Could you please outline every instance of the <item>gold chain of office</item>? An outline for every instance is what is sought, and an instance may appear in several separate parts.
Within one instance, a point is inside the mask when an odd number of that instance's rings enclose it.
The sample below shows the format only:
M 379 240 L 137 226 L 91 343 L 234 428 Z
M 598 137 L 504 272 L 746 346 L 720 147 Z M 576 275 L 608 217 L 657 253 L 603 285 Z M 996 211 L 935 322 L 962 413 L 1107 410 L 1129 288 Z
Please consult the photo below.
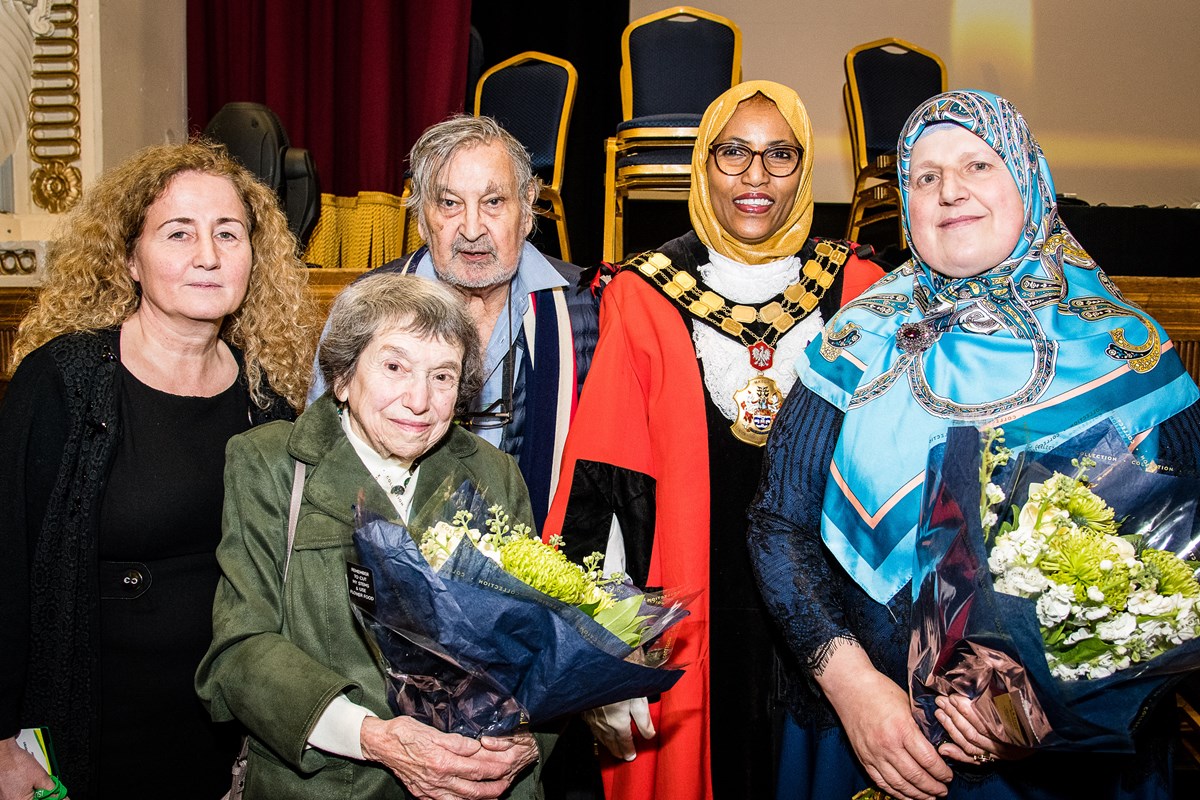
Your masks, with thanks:
M 660 252 L 643 253 L 627 261 L 622 268 L 635 269 L 652 282 L 674 302 L 695 317 L 710 322 L 748 347 L 763 341 L 773 349 L 783 334 L 815 309 L 850 254 L 849 245 L 823 241 L 817 244 L 814 255 L 804 265 L 799 279 L 782 291 L 783 299 L 758 307 L 733 303 L 714 291 L 700 289 L 698 280 L 688 272 L 675 266 L 668 256 Z

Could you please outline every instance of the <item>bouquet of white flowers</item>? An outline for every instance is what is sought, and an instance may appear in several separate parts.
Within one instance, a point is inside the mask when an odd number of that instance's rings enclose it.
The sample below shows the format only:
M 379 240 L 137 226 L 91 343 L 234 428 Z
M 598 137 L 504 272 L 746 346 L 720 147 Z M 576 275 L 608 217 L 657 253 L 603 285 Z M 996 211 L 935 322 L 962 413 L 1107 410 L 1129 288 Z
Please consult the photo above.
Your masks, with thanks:
M 348 564 L 351 598 L 356 615 L 370 636 L 388 680 L 388 699 L 394 710 L 442 730 L 470 736 L 497 735 L 601 705 L 668 690 L 683 673 L 667 664 L 671 644 L 664 632 L 687 614 L 682 599 L 641 592 L 628 582 L 570 562 L 556 547 L 541 543 L 527 526 L 511 522 L 504 508 L 488 504 L 479 490 L 467 481 L 458 488 L 445 486 L 409 527 L 381 519 L 361 519 L 353 537 L 361 564 Z
M 1188 564 L 1172 551 L 1147 546 L 1145 535 L 1120 535 L 1114 511 L 1088 484 L 1087 475 L 1097 462 L 1084 458 L 1075 460 L 1073 474 L 1054 472 L 1046 481 L 1029 484 L 1027 501 L 998 529 L 988 560 L 995 591 L 1034 600 L 1052 674 L 1061 680 L 1096 679 L 1151 659 L 1200 634 L 1200 585 L 1195 576 L 1196 563 Z M 998 516 L 993 509 L 1005 500 L 1004 492 L 988 475 L 981 515 L 987 537 Z M 1009 458 L 1000 429 L 992 429 L 985 438 L 985 460 Z
M 1147 707 L 1170 686 L 1170 680 L 1200 666 L 1200 587 L 1193 558 L 1200 550 L 1200 521 L 1196 512 L 1200 481 L 1169 474 L 1136 462 L 1113 426 L 1106 421 L 1050 451 L 1014 453 L 1005 448 L 1002 430 L 951 429 L 946 441 L 931 451 L 913 581 L 913 637 L 909 656 L 910 690 L 916 718 L 932 741 L 943 736 L 932 710 L 937 695 L 960 694 L 974 699 L 977 710 L 1014 744 L 1064 749 L 1126 751 L 1132 748 L 1131 733 Z

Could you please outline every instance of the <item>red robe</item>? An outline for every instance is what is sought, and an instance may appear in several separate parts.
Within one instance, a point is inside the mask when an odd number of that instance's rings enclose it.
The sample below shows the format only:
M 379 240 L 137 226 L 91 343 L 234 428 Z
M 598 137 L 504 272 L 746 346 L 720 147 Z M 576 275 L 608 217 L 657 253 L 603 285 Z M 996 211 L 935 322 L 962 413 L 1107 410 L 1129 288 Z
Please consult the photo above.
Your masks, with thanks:
M 707 800 L 712 797 L 710 774 L 709 695 L 709 463 L 704 387 L 691 333 L 678 308 L 641 276 L 623 270 L 605 289 L 601 305 L 599 341 L 566 444 L 560 483 L 545 524 L 544 537 L 564 532 L 569 556 L 605 550 L 612 514 L 621 522 L 631 577 L 642 585 L 698 594 L 689 605 L 690 615 L 673 629 L 677 635 L 672 661 L 686 666 L 685 675 L 649 709 L 658 736 L 646 741 L 635 734 L 638 757 L 630 763 L 605 758 L 604 781 L 608 800 Z M 853 298 L 884 274 L 875 264 L 851 256 L 843 267 L 841 302 Z

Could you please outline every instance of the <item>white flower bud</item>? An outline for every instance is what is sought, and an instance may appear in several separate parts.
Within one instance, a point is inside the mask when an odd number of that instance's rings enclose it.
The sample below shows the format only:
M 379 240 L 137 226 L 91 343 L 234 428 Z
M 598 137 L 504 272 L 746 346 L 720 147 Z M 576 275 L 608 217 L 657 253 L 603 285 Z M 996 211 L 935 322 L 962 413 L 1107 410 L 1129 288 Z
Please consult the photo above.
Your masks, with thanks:
M 1135 633 L 1137 626 L 1137 620 L 1132 614 L 1124 613 L 1118 615 L 1112 619 L 1101 622 L 1096 626 L 1096 633 L 1098 637 L 1106 641 L 1115 642 L 1123 642 L 1127 640 Z

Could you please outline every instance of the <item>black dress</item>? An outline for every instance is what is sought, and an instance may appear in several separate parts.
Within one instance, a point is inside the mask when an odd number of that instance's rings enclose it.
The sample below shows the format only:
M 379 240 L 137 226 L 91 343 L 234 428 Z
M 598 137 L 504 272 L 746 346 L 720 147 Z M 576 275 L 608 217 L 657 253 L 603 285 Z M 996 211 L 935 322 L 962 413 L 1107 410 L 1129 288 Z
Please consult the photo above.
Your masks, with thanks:
M 704 360 L 699 360 L 704 392 L 709 471 L 710 571 L 709 591 L 711 776 L 714 799 L 774 797 L 780 739 L 786 708 L 780 681 L 794 668 L 781 634 L 766 607 L 757 584 L 747 544 L 747 511 L 756 496 L 766 448 L 742 442 L 731 432 L 731 421 L 722 414 L 711 397 Z M 840 271 L 819 306 L 822 319 L 829 319 L 840 305 L 843 277 Z M 679 309 L 690 334 L 697 322 Z M 800 255 L 801 261 L 811 257 L 812 241 Z M 707 252 L 691 256 L 698 262 Z
M 713 798 L 774 798 L 778 733 L 784 720 L 775 690 L 776 663 L 782 643 L 758 590 L 747 547 L 747 510 L 755 496 L 765 449 L 737 440 L 729 429 L 731 424 L 716 407 L 706 386 L 705 397 L 710 479 L 710 657 L 712 776 Z
M 120 366 L 118 401 L 123 425 L 100 509 L 99 542 L 101 599 L 99 797 L 118 797 L 129 793 L 213 800 L 229 788 L 229 769 L 238 747 L 238 730 L 231 724 L 213 724 L 193 689 L 195 669 L 212 640 L 212 599 L 220 572 L 214 553 L 220 538 L 225 443 L 232 436 L 249 429 L 248 392 L 239 380 L 215 397 L 180 397 L 147 387 Z

